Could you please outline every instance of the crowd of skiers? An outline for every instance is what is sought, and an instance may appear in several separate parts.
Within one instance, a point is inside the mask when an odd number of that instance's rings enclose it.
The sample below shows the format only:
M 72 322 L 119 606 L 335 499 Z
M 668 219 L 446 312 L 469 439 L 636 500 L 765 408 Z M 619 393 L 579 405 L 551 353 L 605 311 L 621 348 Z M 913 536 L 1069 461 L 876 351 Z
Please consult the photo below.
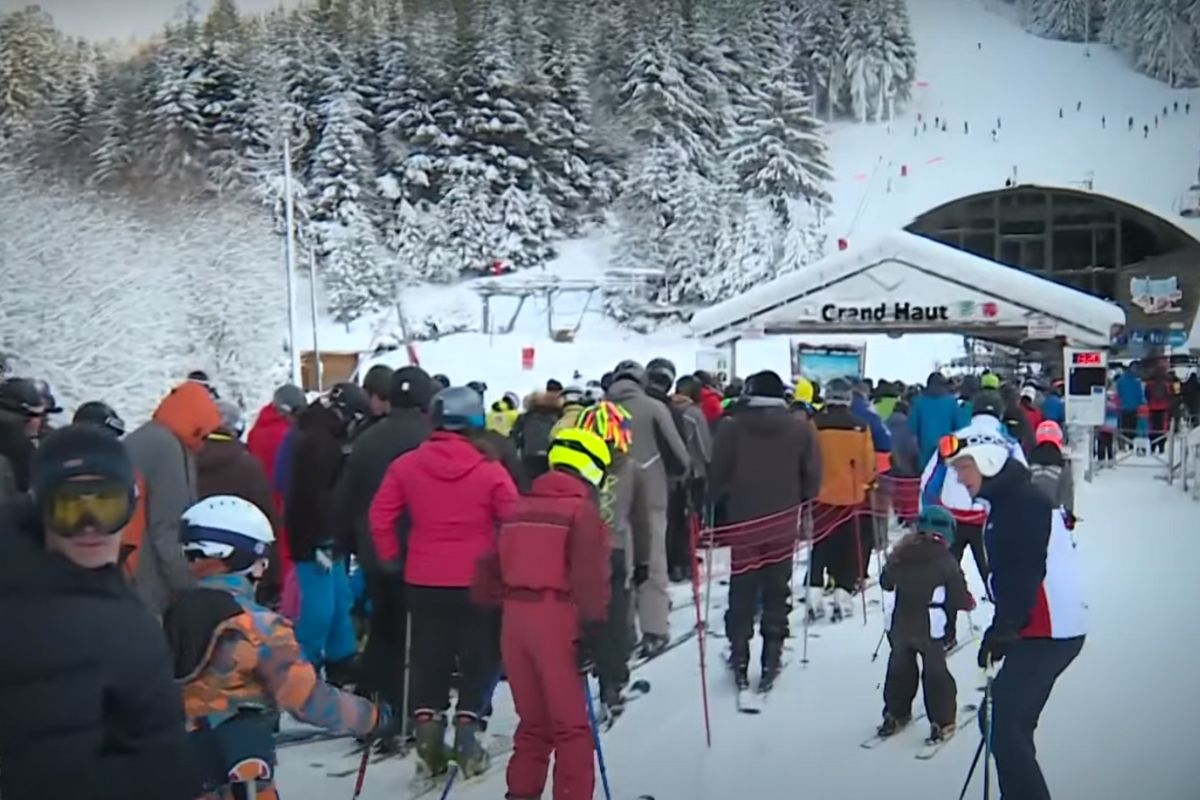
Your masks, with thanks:
M 746 690 L 755 624 L 762 640 L 759 690 L 769 691 L 780 671 L 789 625 L 793 555 L 805 536 L 813 540 L 804 599 L 810 619 L 845 618 L 867 576 L 868 554 L 883 545 L 890 506 L 914 530 L 892 552 L 879 580 L 896 594 L 882 736 L 908 722 L 922 654 L 932 740 L 954 732 L 956 702 L 944 655 L 955 643 L 957 613 L 973 605 L 958 565 L 968 544 L 998 615 L 983 641 L 980 662 L 1008 659 L 996 680 L 995 749 L 1002 785 L 1011 796 L 1047 797 L 1028 742 L 1053 681 L 1078 650 L 1057 640 L 1083 641 L 1071 561 L 1058 536 L 1074 523 L 1069 464 L 1063 457 L 1061 386 L 1033 396 L 988 374 L 954 383 L 935 372 L 923 388 L 851 377 L 790 385 L 768 370 L 724 386 L 709 373 L 679 374 L 669 360 L 648 362 L 623 361 L 600 380 L 578 387 L 553 380 L 524 399 L 509 393 L 488 405 L 483 383 L 459 385 L 415 367 L 372 367 L 359 383 L 340 383 L 311 401 L 295 386 L 281 386 L 246 434 L 241 408 L 220 398 L 204 374 L 193 374 L 163 399 L 151 420 L 128 434 L 116 410 L 98 401 L 80 406 L 71 425 L 45 435 L 55 404 L 36 383 L 14 378 L 0 384 L 0 564 L 0 622 L 21 641 L 59 631 L 54 649 L 12 648 L 0 660 L 0 703 L 19 712 L 0 721 L 0 795 L 12 800 L 93 785 L 97 797 L 131 797 L 150 784 L 163 797 L 232 797 L 232 783 L 254 783 L 261 798 L 273 798 L 274 733 L 279 711 L 395 749 L 408 737 L 432 777 L 455 765 L 469 777 L 489 766 L 483 739 L 496 682 L 507 680 L 520 718 L 508 771 L 509 800 L 541 797 L 553 752 L 555 798 L 592 797 L 594 778 L 583 672 L 598 675 L 603 714 L 620 715 L 632 657 L 653 658 L 671 644 L 669 583 L 696 578 L 698 544 L 731 547 L 732 570 L 725 624 L 734 683 Z M 361 599 L 352 587 L 351 561 L 366 585 Z M 367 634 L 361 655 L 355 618 L 365 616 Z

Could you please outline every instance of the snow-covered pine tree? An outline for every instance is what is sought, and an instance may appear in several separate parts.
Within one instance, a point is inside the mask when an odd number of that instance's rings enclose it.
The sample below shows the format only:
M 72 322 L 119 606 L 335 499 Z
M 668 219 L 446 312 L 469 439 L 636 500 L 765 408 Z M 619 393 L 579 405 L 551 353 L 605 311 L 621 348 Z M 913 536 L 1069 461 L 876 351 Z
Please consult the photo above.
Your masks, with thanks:
M 1076 41 L 1093 40 L 1099 28 L 1102 10 L 1098 0 L 1032 0 L 1027 25 L 1032 32 L 1048 38 Z
M 381 252 L 373 217 L 376 179 L 371 152 L 367 142 L 369 127 L 356 81 L 345 63 L 332 63 L 322 85 L 323 100 L 318 110 L 322 123 L 319 138 L 314 148 L 309 184 L 312 207 L 312 226 L 321 256 L 323 279 L 328 289 L 330 309 L 338 320 L 345 322 L 390 304 L 395 282 Z
M 92 160 L 89 182 L 96 186 L 112 188 L 133 178 L 140 153 L 138 149 L 139 134 L 146 122 L 143 112 L 143 103 L 152 97 L 157 74 L 150 56 L 141 56 L 128 63 L 107 63 L 102 71 L 97 105 L 98 111 L 95 128 L 96 146 L 91 156 Z
M 267 147 L 272 132 L 264 123 L 256 106 L 256 90 L 247 50 L 248 31 L 231 0 L 220 0 L 206 21 L 204 39 L 198 58 L 205 76 L 198 98 L 205 121 L 205 143 L 209 187 L 220 193 L 244 185 L 252 171 L 255 161 Z
M 781 68 L 765 83 L 755 106 L 748 110 L 748 117 L 740 128 L 729 154 L 729 162 L 743 192 L 763 199 L 775 212 L 783 229 L 790 227 L 789 200 L 797 200 L 824 208 L 832 199 L 826 187 L 832 178 L 821 124 L 813 117 L 809 101 L 799 83 Z
M 49 103 L 44 131 L 37 145 L 41 164 L 79 175 L 86 175 L 91 167 L 91 155 L 97 144 L 95 137 L 98 123 L 101 60 L 94 46 L 79 39 L 67 58 L 65 73 L 61 84 L 57 86 Z
M 881 101 L 886 83 L 886 49 L 883 20 L 872 0 L 850 0 L 846 28 L 843 40 L 842 59 L 845 65 L 850 106 L 855 117 L 864 124 L 873 113 L 876 120 L 881 119 L 884 111 Z
M 885 42 L 882 91 L 888 121 L 894 117 L 896 105 L 904 105 L 910 99 L 917 72 L 917 50 L 907 6 L 907 0 L 881 0 L 877 13 L 881 14 Z
M 827 120 L 832 121 L 845 83 L 845 66 L 843 60 L 843 44 L 845 37 L 845 21 L 837 5 L 829 0 L 801 0 L 799 24 L 801 32 L 797 68 L 811 95 L 817 110 L 823 108 Z
M 455 159 L 455 166 L 446 179 L 447 190 L 441 199 L 434 213 L 442 221 L 437 230 L 432 231 L 428 244 L 435 252 L 431 253 L 426 263 L 429 280 L 451 281 L 465 274 L 484 274 L 497 256 L 496 250 L 503 222 L 494 193 L 494 183 L 482 164 L 467 158 Z
M 144 120 L 139 132 L 140 166 L 149 178 L 181 195 L 203 190 L 207 184 L 207 142 L 208 122 L 204 110 L 204 96 L 209 78 L 202 57 L 199 23 L 191 16 L 180 25 L 168 28 L 165 42 L 160 47 L 155 59 L 156 86 L 149 107 L 144 109 Z
M 1139 29 L 1135 41 L 1135 63 L 1139 70 L 1172 86 L 1200 84 L 1199 54 L 1188 46 L 1195 43 L 1196 37 L 1184 14 L 1184 7 L 1180 0 L 1146 0 L 1141 4 Z
M 43 104 L 50 99 L 63 71 L 63 49 L 60 35 L 54 27 L 51 17 L 34 4 L 22 10 L 0 14 L 0 141 L 18 133 L 26 133 Z
M 1128 53 L 1133 51 L 1136 37 L 1138 10 L 1141 6 L 1142 0 L 1104 0 L 1104 20 L 1100 35 L 1100 39 L 1120 51 Z

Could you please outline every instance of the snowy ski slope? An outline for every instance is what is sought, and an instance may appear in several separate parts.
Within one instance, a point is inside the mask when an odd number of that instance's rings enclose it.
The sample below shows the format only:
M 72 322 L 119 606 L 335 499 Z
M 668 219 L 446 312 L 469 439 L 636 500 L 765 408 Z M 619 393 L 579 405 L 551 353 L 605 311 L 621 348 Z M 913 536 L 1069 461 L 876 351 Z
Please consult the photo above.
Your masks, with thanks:
M 1100 46 L 1085 60 L 1082 46 L 1037 40 L 972 0 L 910 0 L 921 61 L 917 102 L 893 125 L 838 126 L 831 145 L 838 181 L 833 235 L 856 241 L 901 226 L 926 209 L 965 194 L 1000 187 L 1016 165 L 1019 181 L 1060 185 L 1083 181 L 1094 172 L 1094 189 L 1144 206 L 1180 223 L 1172 208 L 1195 171 L 1200 98 L 1139 76 Z M 1198 651 L 1192 632 L 1200 592 L 1191 558 L 1196 508 L 1182 493 L 1153 478 L 1152 471 L 1122 467 L 1079 487 L 1079 541 L 1090 603 L 1091 633 L 1082 655 L 1063 677 L 1044 714 L 1038 737 L 1039 755 L 1056 800 L 1124 799 L 1191 800 L 1199 796 L 1191 769 L 1196 749 L 1190 733 L 1200 698 L 1194 676 Z M 881 629 L 880 610 L 873 606 L 864 625 L 858 616 L 837 627 L 819 625 L 809 643 L 809 665 L 798 664 L 800 641 L 762 716 L 736 714 L 731 686 L 719 665 L 722 642 L 713 639 L 709 651 L 714 740 L 711 752 L 704 747 L 696 646 L 683 646 L 637 673 L 655 684 L 651 695 L 633 704 L 604 742 L 616 800 L 651 794 L 659 800 L 725 800 L 730 797 L 919 800 L 956 797 L 978 737 L 967 728 L 928 763 L 913 758 L 922 735 L 916 728 L 870 752 L 857 747 L 879 721 L 884 660 L 869 660 Z M 578 343 L 558 346 L 546 341 L 545 318 L 528 315 L 508 337 L 458 336 L 421 347 L 422 361 L 437 370 L 487 379 L 495 388 L 534 383 L 574 366 L 590 374 L 621 355 L 675 355 L 687 367 L 696 344 L 664 335 L 647 338 L 621 332 L 589 312 Z M 329 769 L 353 767 L 342 742 L 290 748 L 280 754 L 281 795 L 304 800 L 351 795 L 353 778 L 328 778 Z M 868 349 L 868 374 L 917 378 L 948 345 L 944 337 L 904 337 Z M 362 798 L 406 798 L 412 763 L 392 761 L 370 766 Z M 974 646 L 952 659 L 962 705 L 980 698 Z M 781 339 L 748 344 L 745 367 L 785 369 L 786 346 Z M 453 790 L 459 800 L 493 800 L 504 796 L 503 762 L 486 781 Z M 1177 100 L 1194 104 L 1191 117 L 1172 115 L 1155 130 L 1151 115 Z M 436 296 L 432 290 L 417 301 L 424 307 L 446 302 L 477 314 L 475 298 Z M 511 709 L 502 687 L 493 729 L 511 733 Z M 536 344 L 539 364 L 531 374 L 519 371 L 520 347 Z M 671 617 L 676 634 L 690 625 L 691 612 L 683 608 Z M 983 593 L 970 559 L 963 560 L 977 597 Z M 929 121 L 930 132 L 912 135 L 918 111 Z M 948 132 L 933 133 L 933 115 L 948 117 Z M 975 624 L 986 626 L 990 607 L 975 612 Z M 1003 125 L 996 142 L 990 134 L 998 115 Z M 909 164 L 909 178 L 899 178 L 899 164 Z M 1138 121 L 1133 134 L 1126 129 L 1130 114 Z M 969 798 L 983 794 L 977 778 Z M 959 639 L 970 635 L 963 616 Z M 1139 129 L 1150 121 L 1149 140 Z

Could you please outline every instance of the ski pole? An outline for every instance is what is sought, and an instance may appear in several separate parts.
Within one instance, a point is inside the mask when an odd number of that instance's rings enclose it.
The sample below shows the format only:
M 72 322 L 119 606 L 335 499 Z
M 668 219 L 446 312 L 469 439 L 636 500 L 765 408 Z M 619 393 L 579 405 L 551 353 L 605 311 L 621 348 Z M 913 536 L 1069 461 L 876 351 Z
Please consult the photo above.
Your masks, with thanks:
M 711 615 L 712 584 L 713 576 L 713 562 L 715 549 L 713 532 L 715 511 L 709 504 L 705 509 L 706 528 L 708 532 L 708 546 L 706 550 L 705 562 L 706 578 L 704 621 L 707 631 Z
M 985 685 L 985 693 L 984 704 L 986 711 L 984 746 L 985 755 L 984 760 L 984 790 L 983 794 L 984 800 L 990 800 L 990 787 L 993 721 L 994 723 L 992 690 L 993 684 L 992 664 L 990 654 L 987 660 L 987 679 Z
M 960 793 L 958 800 L 965 800 L 966 794 L 978 764 L 985 748 L 985 738 L 981 737 L 979 744 L 976 750 L 968 772 Z
M 400 751 L 405 754 L 408 749 L 407 737 L 410 727 L 408 715 L 410 673 L 411 623 L 411 614 L 406 611 L 405 616 L 405 639 L 403 660 L 404 664 L 401 704 L 401 736 Z
M 862 527 L 861 522 L 862 516 L 861 511 L 856 511 L 854 515 L 856 552 L 857 553 L 856 576 L 860 582 L 860 595 L 862 603 L 863 615 L 863 623 L 865 627 L 868 623 L 867 616 L 866 581 L 861 578 L 864 570 L 864 560 L 862 536 Z
M 810 537 L 809 550 L 809 561 L 804 580 L 805 592 L 805 603 L 803 633 L 803 649 L 801 662 L 803 666 L 810 662 L 807 657 L 809 636 L 810 617 L 813 613 L 810 581 L 814 552 L 812 541 Z M 817 601 L 820 602 L 819 596 Z
M 872 663 L 876 661 L 881 650 L 883 642 L 886 636 L 887 631 L 885 627 L 881 634 L 878 642 L 871 659 Z
M 583 688 L 595 750 L 606 800 L 612 800 L 612 796 L 605 763 L 594 704 L 591 693 L 588 677 L 583 675 Z
M 454 785 L 459 769 L 457 763 L 452 763 L 450 766 L 448 776 L 442 792 L 440 795 L 440 800 L 446 800 L 448 797 Z
M 372 750 L 372 743 L 369 738 L 363 741 L 363 753 L 357 770 L 352 800 L 358 800 L 361 794 L 370 757 Z M 378 708 L 379 702 L 379 695 L 376 691 L 372 696 L 372 699 Z M 258 797 L 255 793 L 248 796 L 251 797 Z
M 701 615 L 701 607 L 699 593 L 699 576 L 693 565 L 692 576 L 692 584 L 699 652 L 699 661 L 701 681 L 702 699 L 707 748 L 711 748 L 712 743 L 707 684 L 706 657 L 707 638 L 706 633 L 706 622 Z M 691 531 L 690 539 L 692 564 L 695 565 L 699 532 L 699 516 L 693 512 L 690 519 Z

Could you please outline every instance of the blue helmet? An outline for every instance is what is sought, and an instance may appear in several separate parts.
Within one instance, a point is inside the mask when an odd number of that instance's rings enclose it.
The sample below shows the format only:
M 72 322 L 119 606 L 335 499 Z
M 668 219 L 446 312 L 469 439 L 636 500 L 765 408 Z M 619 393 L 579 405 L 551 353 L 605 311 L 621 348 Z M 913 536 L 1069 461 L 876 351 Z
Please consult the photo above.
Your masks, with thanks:
M 483 399 L 478 392 L 467 386 L 445 388 L 434 397 L 431 407 L 433 424 L 437 430 L 462 431 L 473 429 L 481 429 L 485 427 L 485 411 Z

